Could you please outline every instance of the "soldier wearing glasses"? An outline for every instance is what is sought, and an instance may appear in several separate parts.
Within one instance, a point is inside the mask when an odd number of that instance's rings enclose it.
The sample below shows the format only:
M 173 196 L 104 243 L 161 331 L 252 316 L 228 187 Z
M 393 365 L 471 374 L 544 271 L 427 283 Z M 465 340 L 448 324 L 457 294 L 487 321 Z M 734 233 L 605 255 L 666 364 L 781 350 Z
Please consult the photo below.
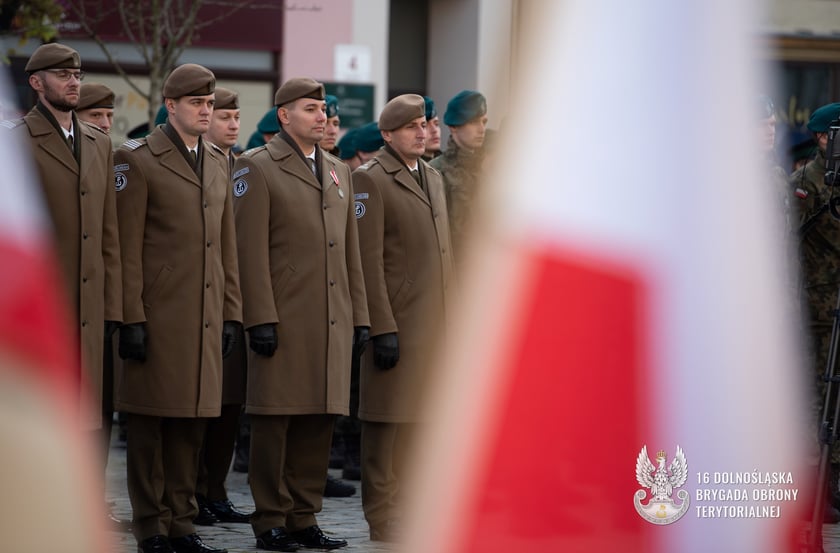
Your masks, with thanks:
M 100 129 L 79 120 L 74 112 L 80 98 L 82 74 L 79 53 L 63 44 L 51 43 L 36 48 L 25 67 L 30 85 L 38 96 L 37 105 L 21 120 L 3 122 L 4 126 L 16 132 L 26 132 L 32 147 L 32 155 L 38 170 L 44 199 L 54 230 L 54 241 L 71 311 L 78 322 L 79 344 L 87 396 L 89 409 L 83 410 L 84 422 L 91 429 L 100 428 L 101 420 L 103 341 L 112 334 L 122 316 L 121 271 L 115 197 L 111 140 Z

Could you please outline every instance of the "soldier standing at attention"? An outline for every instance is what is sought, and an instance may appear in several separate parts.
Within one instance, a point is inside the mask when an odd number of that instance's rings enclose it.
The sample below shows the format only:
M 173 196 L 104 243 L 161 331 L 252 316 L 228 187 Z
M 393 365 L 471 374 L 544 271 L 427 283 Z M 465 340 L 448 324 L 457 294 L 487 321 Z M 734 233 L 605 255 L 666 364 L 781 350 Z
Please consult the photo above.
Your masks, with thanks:
M 209 128 L 214 102 L 215 78 L 212 72 L 200 65 L 184 64 L 171 71 L 162 89 L 169 120 L 143 139 L 127 141 L 115 154 L 118 214 L 124 269 L 124 299 L 125 325 L 120 329 L 119 354 L 125 360 L 116 397 L 116 409 L 128 413 L 127 482 L 133 513 L 133 530 L 141 552 L 213 553 L 223 551 L 205 545 L 196 533 L 192 522 L 199 510 L 194 498 L 199 454 L 208 417 L 219 417 L 222 394 L 222 359 L 232 350 L 241 313 L 234 220 L 227 158 L 200 138 Z
M 3 126 L 28 136 L 48 213 L 52 222 L 54 243 L 65 287 L 65 297 L 76 321 L 84 386 L 81 391 L 82 424 L 93 431 L 102 427 L 103 394 L 110 397 L 110 390 L 103 390 L 103 358 L 104 346 L 122 319 L 122 294 L 121 267 L 113 176 L 112 143 L 105 133 L 81 120 L 74 112 L 79 103 L 82 74 L 79 53 L 65 45 L 54 43 L 40 46 L 32 55 L 25 66 L 30 85 L 38 95 L 37 105 L 21 120 L 4 122 Z M 107 454 L 106 447 L 102 469 L 103 477 Z
M 457 263 L 463 256 L 462 247 L 480 184 L 484 162 L 483 146 L 485 138 L 487 115 L 486 99 L 481 93 L 469 90 L 462 90 L 448 102 L 443 123 L 449 127 L 450 135 L 446 149 L 442 155 L 432 160 L 430 164 L 439 171 L 443 177 L 449 214 L 450 229 Z
M 409 444 L 420 416 L 419 407 L 425 382 L 431 371 L 430 363 L 436 332 L 442 330 L 445 306 L 451 287 L 452 258 L 444 192 L 440 174 L 420 158 L 425 150 L 426 124 L 423 96 L 407 94 L 391 99 L 381 112 L 379 126 L 385 145 L 372 160 L 358 168 L 353 174 L 361 251 L 371 324 L 372 348 L 362 361 L 359 416 L 362 421 L 362 503 L 372 540 L 392 541 L 397 538 L 400 515 L 398 498 L 401 493 Z
M 115 94 L 111 89 L 104 85 L 97 83 L 86 83 L 81 86 L 80 99 L 76 111 L 77 117 L 81 120 L 86 122 L 99 128 L 107 134 L 109 134 L 113 122 L 115 102 Z
M 338 137 L 340 130 L 340 121 L 338 103 L 338 99 L 335 95 L 325 95 L 327 121 L 325 129 L 324 137 L 319 144 L 322 150 L 327 152 L 337 157 L 340 152 L 337 146 Z
M 243 311 L 250 349 L 246 410 L 251 420 L 251 450 L 249 481 L 256 508 L 251 521 L 258 549 L 293 552 L 299 546 L 332 550 L 347 545 L 347 541 L 326 536 L 314 517 L 321 510 L 327 473 L 332 432 L 336 416 L 348 414 L 351 356 L 365 345 L 369 325 L 349 167 L 319 147 L 327 119 L 323 85 L 309 78 L 294 78 L 285 82 L 274 95 L 281 131 L 264 146 L 243 153 L 236 161 L 233 181 L 238 249 L 242 281 Z
M 427 122 L 427 128 L 426 147 L 423 157 L 424 161 L 430 162 L 433 159 L 441 155 L 441 138 L 440 119 L 437 113 L 434 100 L 427 96 L 424 96 L 425 106 L 425 114 Z
M 225 483 L 231 465 L 241 412 L 245 397 L 246 367 L 247 359 L 242 326 L 237 324 L 237 332 L 232 353 L 223 360 L 223 378 L 221 416 L 208 420 L 199 462 L 196 496 L 200 512 L 194 523 L 202 525 L 211 525 L 216 522 L 249 523 L 249 514 L 239 511 L 228 498 Z M 232 170 L 235 158 L 231 150 L 238 140 L 240 127 L 240 111 L 237 93 L 225 88 L 215 87 L 215 102 L 210 126 L 204 136 L 205 141 L 227 160 L 228 167 Z

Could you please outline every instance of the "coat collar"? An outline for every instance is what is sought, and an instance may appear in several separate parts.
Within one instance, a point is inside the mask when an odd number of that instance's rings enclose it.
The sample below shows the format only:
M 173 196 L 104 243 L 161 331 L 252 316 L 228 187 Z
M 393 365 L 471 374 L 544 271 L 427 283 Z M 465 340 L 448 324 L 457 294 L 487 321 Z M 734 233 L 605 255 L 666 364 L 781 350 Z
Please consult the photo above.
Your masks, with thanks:
M 24 117 L 32 137 L 39 137 L 38 146 L 39 150 L 60 162 L 75 174 L 79 174 L 79 166 L 72 152 L 67 146 L 62 131 L 36 106 Z M 74 136 L 81 136 L 79 130 L 82 126 L 74 115 Z
M 151 153 L 160 159 L 159 161 L 162 166 L 175 173 L 199 187 L 203 186 L 201 181 L 184 156 L 164 131 L 162 126 L 157 126 L 147 138 L 147 144 Z M 207 165 L 216 154 L 204 144 L 203 149 L 203 163 L 202 170 L 213 170 Z
M 277 133 L 266 145 L 266 150 L 273 161 L 277 162 L 281 170 L 294 176 L 314 187 L 320 189 L 327 189 L 322 184 L 327 179 L 332 179 L 329 175 L 329 169 L 324 170 L 324 160 L 322 156 L 318 156 L 316 151 L 316 158 L 321 157 L 321 169 L 322 179 L 320 183 L 302 158 L 300 153 Z
M 391 153 L 387 149 L 383 148 L 377 153 L 376 158 L 383 169 L 387 173 L 399 184 L 412 192 L 424 201 L 425 203 L 430 204 L 429 198 L 423 191 L 411 175 L 403 162 L 398 159 Z M 427 174 L 423 162 L 418 160 L 418 169 L 422 174 L 421 178 L 428 182 Z

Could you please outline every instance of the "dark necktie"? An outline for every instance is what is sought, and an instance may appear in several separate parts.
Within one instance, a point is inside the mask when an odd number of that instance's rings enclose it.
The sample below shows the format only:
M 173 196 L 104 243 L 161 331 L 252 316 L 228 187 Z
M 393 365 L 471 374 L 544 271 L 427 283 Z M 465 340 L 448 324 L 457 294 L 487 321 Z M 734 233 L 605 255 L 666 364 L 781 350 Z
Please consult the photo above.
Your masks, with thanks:
M 314 175 L 317 177 L 317 172 L 316 163 L 314 159 L 306 157 L 307 161 Z
M 73 135 L 71 134 L 66 137 L 66 142 L 71 151 L 71 152 L 75 153 L 74 148 L 74 142 Z
M 190 155 L 192 162 L 193 165 L 195 166 L 197 162 L 197 151 L 195 150 L 190 150 Z
M 415 180 L 418 185 L 422 187 L 421 181 L 420 179 L 419 170 L 415 169 L 410 171 L 413 179 Z

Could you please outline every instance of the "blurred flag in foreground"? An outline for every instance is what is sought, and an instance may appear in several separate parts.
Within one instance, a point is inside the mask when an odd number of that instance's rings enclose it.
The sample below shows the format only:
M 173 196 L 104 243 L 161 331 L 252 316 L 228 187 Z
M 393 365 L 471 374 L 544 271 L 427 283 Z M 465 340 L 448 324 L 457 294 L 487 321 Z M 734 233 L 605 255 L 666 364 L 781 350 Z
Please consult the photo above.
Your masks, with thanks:
M 420 448 L 406 552 L 483 553 L 520 551 L 607 552 L 793 551 L 811 500 L 802 396 L 804 369 L 798 351 L 798 323 L 786 308 L 791 302 L 779 229 L 784 225 L 759 161 L 754 106 L 762 88 L 751 25 L 758 20 L 751 0 L 520 2 L 516 28 L 522 41 L 516 93 L 492 174 L 482 192 L 491 199 L 474 231 L 473 256 L 463 278 L 463 302 L 451 328 L 430 410 L 433 421 Z
M 79 426 L 79 362 L 67 318 L 49 238 L 49 223 L 41 209 L 37 177 L 29 162 L 28 145 L 18 143 L 9 131 L 0 128 L 0 198 L 0 310 L 0 451 L 2 455 L 0 486 L 5 498 L 0 505 L 0 535 L 4 551 L 40 553 L 50 551 L 95 553 L 108 551 L 100 522 L 105 520 L 100 486 L 92 475 L 96 463 L 89 450 L 90 432 L 82 432 Z M 4 114 L 14 104 L 4 68 L 0 73 L 0 105 Z

